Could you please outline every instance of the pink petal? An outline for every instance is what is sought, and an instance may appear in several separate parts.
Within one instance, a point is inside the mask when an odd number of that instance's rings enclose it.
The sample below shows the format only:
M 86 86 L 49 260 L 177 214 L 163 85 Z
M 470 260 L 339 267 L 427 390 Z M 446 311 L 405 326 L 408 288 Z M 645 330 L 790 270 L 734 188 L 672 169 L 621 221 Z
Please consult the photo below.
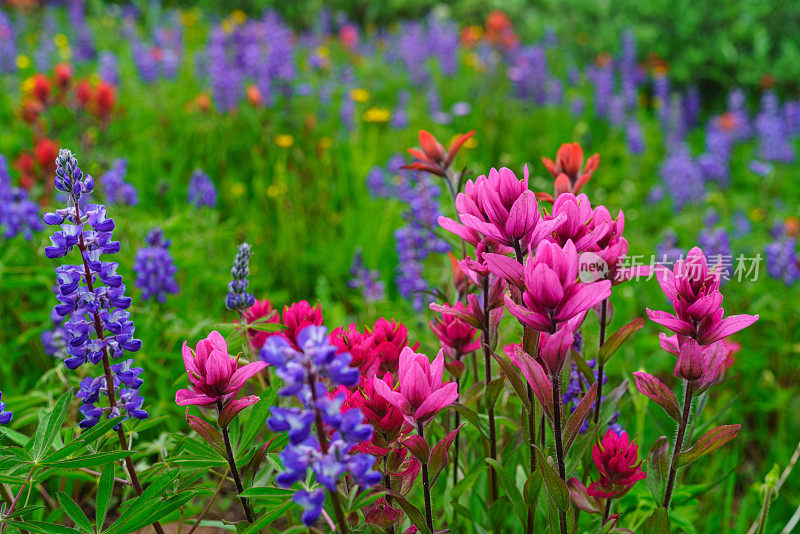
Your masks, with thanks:
M 181 389 L 176 392 L 175 402 L 180 406 L 193 405 L 211 405 L 215 404 L 218 398 L 216 397 L 210 397 L 205 395 L 199 394 L 187 389 Z
M 439 389 L 430 394 L 415 412 L 414 417 L 417 421 L 424 422 L 431 418 L 440 411 L 454 402 L 458 399 L 458 389 L 454 381 L 446 384 Z
M 225 391 L 225 393 L 229 393 L 237 391 L 242 388 L 245 382 L 250 378 L 266 367 L 266 363 L 261 361 L 249 363 L 239 368 L 231 377 L 229 381 L 228 386 Z
M 577 289 L 572 291 L 570 295 L 565 295 L 565 302 L 562 303 L 557 312 L 555 318 L 559 321 L 567 320 L 575 315 L 591 308 L 610 296 L 611 292 L 611 282 L 607 280 L 584 284 L 580 284 Z
M 694 327 L 689 323 L 680 319 L 674 315 L 673 315 L 661 310 L 650 310 L 648 307 L 647 312 L 648 317 L 653 321 L 669 329 L 678 334 L 687 335 L 691 335 L 695 333 Z
M 521 288 L 525 287 L 524 276 L 524 270 L 522 265 L 516 260 L 504 255 L 492 253 L 485 253 L 483 257 L 490 271 L 494 274 Z
M 700 341 L 704 344 L 710 344 L 722 339 L 739 331 L 751 325 L 758 320 L 759 315 L 749 315 L 743 314 L 730 316 L 723 319 L 707 331 L 702 333 Z

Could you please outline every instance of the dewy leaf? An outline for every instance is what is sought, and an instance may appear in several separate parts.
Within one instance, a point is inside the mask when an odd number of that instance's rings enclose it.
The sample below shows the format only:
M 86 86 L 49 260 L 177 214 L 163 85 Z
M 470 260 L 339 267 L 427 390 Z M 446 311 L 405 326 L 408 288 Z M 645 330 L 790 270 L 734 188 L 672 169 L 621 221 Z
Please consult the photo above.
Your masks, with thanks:
M 58 501 L 64 511 L 73 521 L 77 527 L 79 527 L 88 533 L 93 533 L 92 527 L 87 516 L 81 509 L 78 504 L 73 501 L 66 493 L 60 491 L 56 493 Z
M 553 468 L 548 463 L 538 447 L 536 447 L 537 464 L 540 466 L 545 486 L 551 499 L 558 509 L 562 511 L 567 511 L 569 506 L 569 491 L 565 482 L 559 476 Z
M 647 467 L 647 485 L 654 499 L 658 503 L 663 502 L 666 482 L 669 466 L 669 445 L 666 436 L 661 436 L 656 441 L 648 454 Z
M 102 529 L 109 506 L 113 490 L 114 480 L 114 463 L 109 463 L 103 467 L 99 481 L 96 496 L 96 516 L 95 520 L 98 532 L 102 531 Z
M 570 449 L 589 411 L 595 403 L 598 384 L 595 382 L 590 388 L 579 404 L 569 418 L 564 431 L 564 454 L 566 455 Z
M 678 466 L 683 467 L 714 451 L 732 440 L 738 435 L 741 426 L 740 424 L 721 426 L 711 429 L 698 439 L 696 443 L 689 449 L 678 454 Z
M 515 481 L 511 475 L 505 469 L 502 464 L 491 458 L 485 458 L 485 462 L 494 468 L 497 473 L 500 484 L 520 518 L 523 524 L 527 519 L 527 509 L 521 493 L 516 485 Z
M 643 534 L 669 534 L 669 520 L 667 510 L 660 506 L 643 524 Z
M 69 408 L 69 401 L 72 395 L 72 388 L 60 397 L 56 403 L 52 411 L 47 414 L 42 420 L 36 434 L 33 451 L 33 456 L 34 460 L 41 460 L 52 444 L 58 431 L 60 430 Z
M 609 337 L 606 341 L 600 348 L 598 352 L 598 358 L 601 364 L 605 364 L 610 358 L 631 335 L 643 327 L 644 323 L 644 318 L 637 318 L 621 328 Z

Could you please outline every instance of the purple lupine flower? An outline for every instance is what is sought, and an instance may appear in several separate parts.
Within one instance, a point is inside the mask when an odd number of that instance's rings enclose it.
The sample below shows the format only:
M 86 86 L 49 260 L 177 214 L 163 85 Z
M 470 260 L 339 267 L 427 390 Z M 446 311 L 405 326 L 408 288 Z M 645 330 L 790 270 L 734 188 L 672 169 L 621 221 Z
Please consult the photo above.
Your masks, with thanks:
M 3 238 L 9 239 L 21 234 L 27 240 L 32 239 L 33 232 L 41 231 L 44 227 L 41 221 L 39 206 L 28 198 L 28 193 L 25 189 L 11 186 L 11 177 L 7 161 L 4 156 L 0 154 L 0 231 Z
M 569 381 L 567 387 L 562 395 L 562 405 L 570 407 L 570 415 L 574 412 L 590 385 L 577 366 L 573 361 L 572 361 Z M 616 423 L 620 412 L 615 412 L 607 425 L 611 429 L 616 433 L 622 428 Z M 579 433 L 584 434 L 588 430 L 591 412 L 590 410 L 579 427 Z M 596 380 L 599 372 L 595 369 L 596 365 L 596 359 L 591 359 L 586 362 L 589 367 L 593 370 Z M 604 374 L 603 381 L 604 386 L 607 383 L 608 377 Z M 601 400 L 605 399 L 604 395 Z
M 784 118 L 788 135 L 793 136 L 800 135 L 800 100 L 786 102 L 784 105 Z
M 2 392 L 0 392 L 0 424 L 4 425 L 9 423 L 13 419 L 13 414 L 10 410 L 6 410 L 6 403 L 2 402 Z
M 681 143 L 670 147 L 667 157 L 660 169 L 660 174 L 672 197 L 675 210 L 680 211 L 686 202 L 699 202 L 705 195 L 702 172 L 699 166 L 692 157 L 688 147 Z
M 105 206 L 95 204 L 81 205 L 81 198 L 91 193 L 94 186 L 94 180 L 79 169 L 78 163 L 69 150 L 61 149 L 56 164 L 55 188 L 69 196 L 66 206 L 44 216 L 46 224 L 62 227 L 51 236 L 52 245 L 45 248 L 45 255 L 51 259 L 64 257 L 77 247 L 83 262 L 77 265 L 66 264 L 56 267 L 58 286 L 57 298 L 59 302 L 54 309 L 56 318 L 66 320 L 63 327 L 67 335 L 68 356 L 64 365 L 73 370 L 88 362 L 96 365 L 102 362 L 106 370 L 101 378 L 85 378 L 78 396 L 85 400 L 80 410 L 85 417 L 80 426 L 87 428 L 97 423 L 103 415 L 114 417 L 122 414 L 121 406 L 126 418 L 144 419 L 149 415 L 139 406 L 129 409 L 125 399 L 138 395 L 138 389 L 121 383 L 116 374 L 112 384 L 107 384 L 105 376 L 116 371 L 110 360 L 121 360 L 126 353 L 135 352 L 141 348 L 141 340 L 134 338 L 134 325 L 128 310 L 132 300 L 125 296 L 125 286 L 121 275 L 117 274 L 118 263 L 101 260 L 104 255 L 120 252 L 120 243 L 113 240 L 114 221 L 106 216 Z M 100 408 L 94 405 L 100 400 L 99 392 L 109 398 L 110 408 Z M 95 384 L 90 388 L 84 386 L 84 382 Z M 124 371 L 130 371 L 130 365 L 126 363 Z
M 664 234 L 661 242 L 656 247 L 656 258 L 657 262 L 666 267 L 670 267 L 685 256 L 685 251 L 677 247 L 678 239 L 674 231 L 668 229 Z
M 601 118 L 607 117 L 608 111 L 608 104 L 611 96 L 614 92 L 614 67 L 612 61 L 605 61 L 598 65 L 587 69 L 587 77 L 593 83 L 595 90 L 595 110 L 597 115 Z
M 629 117 L 625 123 L 625 129 L 626 141 L 628 149 L 631 153 L 636 155 L 645 153 L 646 145 L 643 133 L 640 125 L 638 121 L 635 117 Z
M 654 74 L 652 78 L 653 96 L 656 100 L 658 107 L 658 114 L 662 121 L 662 123 L 665 123 L 671 112 L 671 96 L 670 81 L 668 75 L 664 72 L 659 71 Z
M 775 161 L 789 163 L 795 161 L 795 151 L 789 136 L 789 132 L 784 119 L 777 96 L 774 92 L 768 91 L 763 94 L 761 102 L 761 109 L 755 121 L 755 128 L 759 138 L 759 158 L 769 161 Z
M 619 61 L 620 81 L 621 93 L 624 99 L 625 105 L 628 110 L 636 109 L 638 95 L 638 87 L 643 82 L 645 77 L 641 69 L 638 64 L 638 59 L 636 42 L 634 34 L 632 30 L 626 30 L 621 37 L 622 53 Z
M 329 386 L 353 386 L 359 382 L 359 370 L 350 366 L 351 356 L 348 352 L 337 354 L 338 350 L 330 341 L 325 327 L 312 325 L 302 329 L 297 336 L 298 351 L 282 336 L 269 337 L 258 356 L 273 367 L 276 373 L 285 383 L 279 395 L 296 397 L 302 407 L 279 408 L 273 407 L 267 425 L 274 432 L 288 432 L 289 442 L 280 455 L 285 470 L 277 475 L 276 480 L 281 487 L 289 487 L 313 473 L 314 485 L 319 484 L 330 491 L 337 491 L 338 480 L 344 474 L 348 474 L 356 484 L 369 488 L 381 480 L 381 474 L 371 469 L 376 458 L 367 454 L 351 452 L 356 443 L 372 439 L 373 427 L 363 422 L 362 412 L 357 408 L 341 411 L 346 397 L 345 393 L 329 393 Z M 309 526 L 321 514 L 322 500 L 319 496 L 321 487 L 310 492 L 300 489 L 293 499 L 305 509 L 302 519 Z M 311 430 L 316 420 L 320 423 L 315 436 Z
M 469 115 L 471 113 L 472 109 L 471 105 L 468 102 L 460 101 L 453 104 L 451 108 L 451 112 L 453 116 L 458 117 Z
M 744 91 L 738 88 L 731 91 L 728 97 L 728 105 L 729 129 L 732 141 L 742 141 L 748 139 L 752 133 L 752 128 L 749 115 L 746 109 L 746 97 Z
M 733 228 L 732 236 L 736 239 L 740 239 L 750 234 L 752 227 L 749 219 L 745 213 L 738 209 L 733 216 Z
M 121 158 L 113 161 L 109 170 L 99 179 L 103 185 L 107 202 L 110 204 L 120 204 L 133 206 L 138 204 L 138 193 L 133 185 L 125 181 L 127 170 L 127 159 Z
M 548 99 L 548 87 L 549 73 L 545 51 L 542 46 L 518 47 L 514 52 L 508 70 L 508 77 L 514 86 L 515 92 L 520 99 L 531 101 L 538 105 L 544 105 Z
M 241 243 L 238 248 L 231 271 L 232 280 L 228 285 L 229 292 L 226 298 L 226 308 L 241 313 L 255 304 L 255 297 L 247 291 L 249 271 L 249 262 L 251 251 L 251 246 L 246 243 Z
M 71 0 L 68 7 L 69 23 L 69 27 L 74 35 L 70 41 L 74 43 L 73 48 L 73 57 L 76 62 L 80 63 L 94 59 L 96 55 L 92 34 L 86 22 L 85 8 L 85 4 L 84 0 Z
M 441 72 L 446 76 L 453 76 L 457 71 L 458 63 L 457 63 L 460 40 L 460 35 L 458 26 L 454 21 L 438 17 L 433 10 L 428 18 L 428 49 L 431 54 L 435 56 L 438 61 Z
M 700 168 L 705 181 L 714 181 L 721 187 L 728 187 L 730 179 L 731 137 L 728 132 L 723 130 L 716 125 L 716 121 L 710 121 L 706 131 L 706 152 L 697 158 L 697 162 Z
M 703 250 L 708 261 L 709 265 L 717 265 L 719 271 L 722 275 L 721 281 L 724 282 L 730 278 L 732 263 L 732 251 L 729 238 L 727 232 L 722 228 L 703 228 L 698 235 L 698 244 Z
M 214 208 L 217 202 L 217 191 L 212 181 L 208 175 L 200 169 L 195 169 L 189 182 L 188 191 L 188 202 L 196 208 L 203 206 Z
M 385 299 L 385 284 L 380 278 L 380 272 L 377 270 L 371 270 L 367 268 L 364 262 L 362 250 L 357 249 L 350 272 L 353 278 L 348 283 L 349 287 L 356 289 L 360 288 L 365 302 L 372 303 Z
M 16 60 L 17 54 L 15 34 L 12 23 L 5 11 L 0 11 L 0 74 L 10 74 L 16 71 Z
M 709 228 L 716 226 L 720 221 L 720 216 L 717 210 L 713 208 L 708 208 L 703 216 L 703 225 Z M 701 248 L 706 248 L 701 246 Z
M 421 22 L 402 22 L 396 48 L 405 71 L 407 72 L 412 84 L 417 86 L 421 86 L 426 83 L 430 76 L 426 63 L 431 51 L 428 45 L 428 40 L 424 26 Z
M 56 51 L 55 44 L 53 40 L 53 36 L 58 33 L 58 26 L 56 18 L 55 8 L 51 5 L 47 5 L 45 9 L 45 14 L 43 18 L 42 25 L 41 37 L 34 55 L 34 60 L 37 70 L 41 72 L 45 72 L 51 69 Z
M 694 84 L 687 88 L 687 89 L 682 101 L 682 115 L 684 120 L 685 128 L 688 130 L 692 129 L 697 126 L 701 109 L 701 97 L 699 89 Z
M 586 107 L 586 101 L 581 97 L 575 96 L 570 99 L 569 105 L 571 114 L 575 117 L 579 117 L 583 115 Z
M 98 74 L 101 80 L 115 86 L 119 86 L 120 81 L 118 69 L 118 64 L 116 56 L 110 51 L 105 50 L 100 53 L 98 63 Z
M 402 129 L 409 125 L 408 104 L 410 97 L 408 91 L 403 90 L 398 94 L 398 102 L 392 114 L 390 122 L 391 127 L 398 129 Z
M 163 231 L 159 228 L 154 228 L 147 234 L 146 241 L 148 246 L 139 249 L 136 254 L 133 267 L 137 275 L 135 286 L 142 290 L 142 299 L 147 300 L 154 297 L 160 302 L 164 302 L 167 294 L 177 294 L 179 289 L 175 279 L 177 268 L 169 251 L 171 241 L 163 239 Z
M 765 177 L 771 173 L 773 169 L 773 165 L 772 164 L 754 159 L 749 162 L 748 166 L 749 170 L 753 172 L 761 177 Z
M 342 102 L 340 109 L 340 120 L 345 129 L 349 131 L 353 129 L 355 124 L 355 104 L 351 99 L 347 99 Z
M 766 263 L 768 274 L 773 278 L 783 281 L 786 286 L 792 286 L 800 277 L 800 258 L 797 251 L 797 239 L 792 237 L 782 235 L 777 237 L 774 241 L 766 245 L 765 249 Z
M 617 94 L 611 96 L 608 108 L 608 119 L 611 125 L 617 128 L 621 127 L 625 119 L 625 102 L 622 96 Z

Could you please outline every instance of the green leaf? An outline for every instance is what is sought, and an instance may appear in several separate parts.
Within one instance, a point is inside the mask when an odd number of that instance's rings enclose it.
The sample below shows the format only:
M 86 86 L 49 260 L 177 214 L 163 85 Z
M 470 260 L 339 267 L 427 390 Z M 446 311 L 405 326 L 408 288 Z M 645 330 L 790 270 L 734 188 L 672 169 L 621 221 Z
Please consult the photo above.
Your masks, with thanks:
M 589 389 L 567 421 L 564 431 L 564 454 L 566 455 L 570 449 L 588 413 L 594 407 L 598 385 L 596 381 Z
M 260 395 L 261 400 L 252 407 L 248 419 L 241 436 L 238 449 L 243 450 L 247 448 L 254 441 L 260 430 L 264 428 L 266 419 L 269 412 L 270 408 L 274 403 L 277 396 L 277 390 L 273 388 L 265 391 Z
M 164 518 L 174 511 L 182 507 L 187 502 L 196 496 L 197 492 L 188 491 L 177 494 L 160 504 L 158 500 L 153 501 L 140 512 L 131 518 L 125 527 L 126 531 L 137 531 Z
M 541 451 L 536 446 L 537 463 L 540 467 L 542 473 L 545 486 L 551 499 L 558 509 L 565 512 L 569 507 L 569 492 L 565 482 L 559 476 L 556 472 L 547 462 Z
M 92 527 L 87 516 L 81 509 L 78 504 L 73 501 L 66 493 L 60 491 L 56 493 L 58 501 L 66 514 L 72 519 L 76 526 L 89 533 L 93 532 Z
M 499 396 L 502 391 L 505 384 L 505 378 L 498 378 L 489 382 L 484 393 L 484 405 L 487 409 L 490 407 L 494 407 Z
M 698 439 L 696 443 L 690 449 L 680 452 L 677 457 L 678 467 L 684 467 L 719 448 L 735 438 L 742 425 L 734 424 L 736 425 L 724 425 L 711 429 Z
M 531 473 L 526 482 L 523 489 L 523 496 L 527 505 L 535 510 L 540 495 L 543 482 L 543 478 L 540 472 L 540 467 L 537 465 L 536 469 Z
M 413 525 L 417 527 L 422 534 L 432 534 L 426 523 L 423 513 L 409 502 L 403 495 L 393 490 L 387 490 L 386 493 L 393 498 L 396 503 L 401 507 L 411 521 Z
M 93 467 L 120 460 L 132 455 L 135 451 L 112 451 L 85 455 L 80 457 L 61 460 L 54 462 L 43 462 L 41 465 L 48 467 L 64 468 L 69 469 Z
M 294 494 L 296 490 L 274 487 L 251 487 L 243 491 L 241 495 L 243 497 L 255 500 L 257 499 L 276 500 L 282 500 L 287 498 L 291 498 Z
M 44 457 L 44 453 L 50 448 L 58 431 L 60 430 L 69 408 L 69 401 L 72 395 L 73 389 L 71 388 L 61 396 L 56 403 L 52 411 L 47 414 L 42 420 L 36 434 L 33 450 L 33 457 L 36 461 L 40 460 Z
M 524 405 L 526 412 L 530 412 L 531 406 L 527 391 L 527 383 L 521 375 L 519 368 L 514 365 L 507 359 L 492 352 L 494 358 L 502 368 L 504 377 L 508 380 L 517 396 Z
M 18 485 L 27 483 L 25 477 L 9 475 L 0 473 L 0 483 L 11 484 Z
M 11 520 L 4 520 L 4 523 L 14 527 L 16 527 L 22 531 L 28 531 L 34 534 L 83 534 L 78 530 L 55 524 L 38 521 L 30 521 L 22 522 Z
M 114 479 L 114 463 L 109 463 L 103 467 L 96 494 L 96 525 L 99 533 L 102 529 L 109 506 L 113 491 Z
M 669 534 L 669 520 L 666 508 L 660 507 L 643 523 L 643 534 Z
M 242 534 L 254 534 L 259 532 L 263 528 L 269 525 L 289 509 L 293 503 L 291 500 L 287 500 L 279 505 L 260 516 L 255 522 L 244 530 Z
M 499 462 L 491 458 L 484 458 L 485 462 L 495 469 L 501 486 L 509 499 L 520 518 L 522 524 L 525 524 L 527 517 L 527 509 L 522 495 L 513 478 Z
M 575 362 L 579 370 L 584 376 L 587 382 L 588 383 L 592 383 L 597 379 L 592 368 L 588 366 L 582 354 L 577 351 L 576 352 L 573 348 L 572 353 L 573 361 Z
M 485 415 L 483 418 L 476 412 L 470 408 L 458 402 L 452 405 L 463 417 L 479 430 L 482 435 L 487 439 L 489 438 L 488 424 L 488 420 L 486 420 Z
M 631 335 L 643 327 L 644 323 L 644 318 L 637 318 L 621 328 L 611 335 L 600 348 L 598 352 L 598 359 L 601 364 L 605 364 L 611 357 Z
M 648 454 L 647 469 L 647 485 L 656 503 L 663 502 L 665 489 L 669 466 L 669 444 L 665 436 L 661 436 L 656 441 Z
M 88 444 L 103 436 L 107 432 L 120 423 L 125 418 L 121 415 L 120 417 L 110 418 L 99 423 L 86 432 L 84 432 L 77 438 L 83 442 Z

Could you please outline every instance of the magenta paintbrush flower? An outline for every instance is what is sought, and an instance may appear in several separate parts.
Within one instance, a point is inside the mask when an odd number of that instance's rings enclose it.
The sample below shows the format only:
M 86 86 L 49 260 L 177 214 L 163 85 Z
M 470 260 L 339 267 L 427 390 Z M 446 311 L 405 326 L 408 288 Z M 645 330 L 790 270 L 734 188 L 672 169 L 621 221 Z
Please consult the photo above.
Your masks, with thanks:
M 179 389 L 176 394 L 176 403 L 181 406 L 192 405 L 214 405 L 220 402 L 224 405 L 228 404 L 242 388 L 247 380 L 266 367 L 266 363 L 260 361 L 251 363 L 240 367 L 237 360 L 229 355 L 224 337 L 218 331 L 212 331 L 206 338 L 199 341 L 194 351 L 184 342 L 182 350 L 182 355 L 188 376 L 191 383 L 191 389 Z
M 539 355 L 544 364 L 544 366 L 550 376 L 559 376 L 567 355 L 570 351 L 574 341 L 574 337 L 572 325 L 569 322 L 561 323 L 555 333 L 551 334 L 541 334 L 539 342 Z
M 691 385 L 693 394 L 698 395 L 704 392 L 720 378 L 725 369 L 725 364 L 729 351 L 724 342 L 719 341 L 706 346 L 701 346 L 693 339 L 687 338 L 681 343 L 674 371 L 675 376 L 687 380 Z
M 528 258 L 524 266 L 514 267 L 512 262 L 506 262 L 507 257 L 494 254 L 484 254 L 493 272 L 517 269 L 511 277 L 505 276 L 509 280 L 522 278 L 524 282 L 522 286 L 522 304 L 517 304 L 507 295 L 505 300 L 508 310 L 523 323 L 542 332 L 554 333 L 558 324 L 577 317 L 610 296 L 611 281 L 606 280 L 584 283 L 578 281 L 578 253 L 573 243 L 569 240 L 563 248 L 552 242 L 544 241 L 538 247 L 535 255 Z
M 482 236 L 504 247 L 515 247 L 519 244 L 523 250 L 536 247 L 539 242 L 564 222 L 564 217 L 559 216 L 551 220 L 545 220 L 540 214 L 534 193 L 528 189 L 528 171 L 526 165 L 523 179 L 519 180 L 509 168 L 492 169 L 487 176 L 481 175 L 474 182 L 470 180 L 466 184 L 464 193 L 460 193 L 456 199 L 456 207 L 459 214 L 460 223 L 445 217 L 439 217 L 439 225 L 477 247 Z
M 611 229 L 610 218 L 606 220 L 594 221 L 595 212 L 586 194 L 575 195 L 571 193 L 565 193 L 558 196 L 554 201 L 551 214 L 545 218 L 555 219 L 563 215 L 564 221 L 548 238 L 562 246 L 571 239 L 578 252 L 599 250 L 597 244 L 599 240 L 605 238 Z
M 442 306 L 448 310 L 442 310 L 442 315 L 436 318 L 429 323 L 430 328 L 439 340 L 442 346 L 452 353 L 461 355 L 470 353 L 480 348 L 480 342 L 475 339 L 476 328 L 460 317 L 469 312 L 462 302 L 458 302 L 453 305 L 446 304 Z M 456 313 L 448 313 L 449 309 Z
M 417 353 L 410 347 L 406 347 L 401 353 L 399 358 L 398 383 L 399 389 L 395 390 L 388 385 L 392 380 L 385 381 L 377 378 L 372 379 L 376 393 L 398 408 L 408 422 L 416 427 L 417 423 L 424 423 L 458 399 L 458 388 L 456 382 L 442 383 L 444 364 L 444 357 L 441 350 L 431 364 L 426 355 Z
M 686 260 L 677 261 L 672 271 L 665 268 L 657 269 L 656 274 L 662 289 L 673 305 L 674 314 L 658 310 L 647 310 L 648 316 L 651 320 L 668 328 L 677 334 L 693 338 L 701 345 L 707 345 L 720 340 L 752 324 L 758 319 L 758 315 L 736 315 L 723 318 L 724 310 L 721 306 L 723 298 L 719 291 L 720 274 L 718 270 L 708 268 L 705 256 L 699 247 L 694 247 L 687 255 Z
M 599 473 L 599 479 L 588 487 L 588 495 L 603 498 L 618 498 L 624 495 L 639 481 L 645 478 L 646 474 L 641 470 L 641 463 L 638 459 L 638 447 L 623 430 L 618 436 L 613 430 L 608 430 L 602 441 L 594 446 L 592 456 Z

